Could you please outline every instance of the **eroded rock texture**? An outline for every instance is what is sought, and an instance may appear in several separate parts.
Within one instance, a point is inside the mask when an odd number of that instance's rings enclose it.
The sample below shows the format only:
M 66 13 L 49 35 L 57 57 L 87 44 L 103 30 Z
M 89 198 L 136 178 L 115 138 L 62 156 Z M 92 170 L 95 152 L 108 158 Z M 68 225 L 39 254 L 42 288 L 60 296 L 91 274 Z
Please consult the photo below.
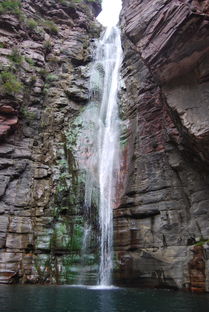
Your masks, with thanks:
M 1 10 L 0 15 L 0 87 L 1 91 L 0 102 L 0 246 L 0 283 L 9 283 L 15 281 L 26 282 L 69 282 L 73 275 L 72 270 L 73 263 L 79 260 L 78 252 L 81 242 L 81 213 L 80 197 L 77 190 L 76 170 L 73 166 L 73 160 L 65 145 L 66 138 L 65 133 L 68 129 L 70 121 L 74 119 L 88 100 L 88 67 L 92 57 L 90 47 L 92 39 L 98 36 L 100 28 L 95 21 L 95 16 L 100 10 L 100 5 L 96 2 L 81 1 L 79 4 L 74 1 L 36 0 L 25 0 L 15 9 L 5 8 L 1 6 L 4 1 L 0 1 Z
M 209 1 L 171 0 L 167 1 L 133 0 L 124 0 L 121 21 L 124 56 L 122 75 L 126 86 L 122 98 L 122 118 L 129 121 L 126 142 L 129 152 L 129 172 L 124 172 L 127 181 L 126 188 L 120 207 L 115 210 L 115 246 L 118 265 L 115 276 L 116 280 L 123 283 L 140 286 L 186 288 L 198 291 L 209 291 L 209 261 L 208 250 L 209 228 L 208 224 L 209 212 L 209 153 L 208 149 L 209 137 L 209 75 L 209 61 L 208 57 L 209 43 Z

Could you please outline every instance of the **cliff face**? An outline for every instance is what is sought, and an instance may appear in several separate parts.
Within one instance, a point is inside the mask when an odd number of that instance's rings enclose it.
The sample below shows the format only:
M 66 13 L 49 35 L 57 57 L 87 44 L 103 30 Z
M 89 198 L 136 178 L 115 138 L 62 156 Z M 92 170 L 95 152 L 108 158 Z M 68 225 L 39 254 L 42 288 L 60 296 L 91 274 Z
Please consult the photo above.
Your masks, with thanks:
M 100 5 L 95 1 L 55 1 L 25 0 L 21 1 L 0 1 L 0 87 L 1 91 L 0 102 L 0 246 L 0 282 L 9 283 L 14 281 L 29 282 L 68 282 L 73 280 L 74 271 L 72 269 L 73 264 L 79 261 L 78 249 L 80 250 L 82 226 L 80 204 L 82 197 L 77 189 L 78 182 L 72 156 L 66 147 L 66 135 L 70 123 L 84 106 L 88 99 L 88 67 L 92 57 L 91 52 L 92 39 L 98 36 L 100 29 L 94 18 L 100 12 Z
M 115 246 L 118 265 L 115 279 L 120 282 L 140 286 L 186 288 L 198 291 L 209 291 L 209 248 L 208 244 L 209 238 L 208 216 L 209 212 L 209 126 L 209 96 L 208 92 L 209 82 L 209 61 L 208 57 L 209 41 L 209 1 L 166 1 L 158 0 L 154 1 L 124 0 L 121 21 L 124 56 L 122 75 L 126 86 L 122 95 L 122 118 L 129 122 L 126 132 L 126 149 L 130 152 L 123 157 L 129 160 L 128 170 L 124 170 L 126 187 L 121 204 L 115 211 Z
M 194 291 L 209 291 L 209 229 L 208 225 L 209 203 L 209 114 L 208 110 L 209 64 L 208 54 L 209 46 L 209 1 L 175 0 L 168 1 L 124 0 L 121 21 L 124 58 L 122 71 L 121 116 L 123 120 L 121 175 L 116 206 L 114 213 L 115 241 L 115 281 L 120 284 L 156 287 L 188 288 Z M 81 127 L 89 131 L 84 119 L 89 113 L 85 111 L 88 95 L 89 64 L 92 58 L 93 38 L 98 37 L 100 30 L 94 18 L 101 8 L 97 2 L 65 0 L 55 1 L 25 0 L 9 6 L 0 0 L 0 197 L 0 283 L 15 282 L 72 283 L 82 268 L 81 252 L 85 212 L 82 210 L 84 189 L 82 173 L 78 171 L 72 150 L 77 148 L 75 141 Z M 92 252 L 87 260 L 92 280 L 97 262 L 97 246 L 92 236 Z M 89 151 L 85 145 L 79 147 L 81 156 Z M 95 218 L 94 232 L 98 231 Z

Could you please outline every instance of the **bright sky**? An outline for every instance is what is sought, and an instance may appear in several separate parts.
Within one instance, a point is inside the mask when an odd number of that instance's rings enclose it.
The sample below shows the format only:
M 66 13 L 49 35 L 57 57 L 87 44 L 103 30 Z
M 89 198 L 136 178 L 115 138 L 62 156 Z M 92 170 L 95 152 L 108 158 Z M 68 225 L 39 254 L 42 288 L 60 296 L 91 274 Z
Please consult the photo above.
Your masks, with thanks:
M 113 26 L 117 24 L 119 20 L 119 14 L 121 9 L 122 3 L 121 5 L 121 0 L 102 0 L 102 11 L 99 15 L 98 17 L 98 21 L 105 26 Z

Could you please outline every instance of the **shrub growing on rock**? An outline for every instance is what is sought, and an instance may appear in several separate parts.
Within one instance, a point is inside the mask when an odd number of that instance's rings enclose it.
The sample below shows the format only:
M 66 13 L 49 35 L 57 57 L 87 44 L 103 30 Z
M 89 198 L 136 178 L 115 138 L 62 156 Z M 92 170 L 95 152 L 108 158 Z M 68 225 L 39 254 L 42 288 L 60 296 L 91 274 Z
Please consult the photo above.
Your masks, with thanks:
M 7 57 L 16 65 L 21 65 L 21 64 L 23 61 L 23 57 L 17 48 L 15 48 L 12 50 L 12 54 L 9 56 Z
M 30 18 L 26 20 L 26 24 L 29 29 L 32 30 L 36 30 L 36 29 L 38 26 L 38 24 L 34 19 Z
M 17 15 L 20 15 L 21 11 L 20 9 L 21 7 L 21 2 L 18 0 L 5 0 L 0 3 L 0 14 L 9 13 Z
M 23 86 L 21 82 L 17 79 L 16 75 L 9 71 L 2 71 L 0 74 L 0 90 L 4 93 L 12 95 L 19 93 L 22 90 Z
M 42 22 L 42 26 L 43 26 L 45 30 L 52 34 L 57 34 L 58 32 L 58 28 L 57 26 L 53 21 L 49 20 L 43 20 Z
M 35 65 L 35 61 L 31 58 L 26 56 L 25 59 L 25 60 L 29 65 L 34 66 Z
M 59 77 L 56 75 L 52 74 L 48 74 L 46 77 L 46 81 L 49 82 L 51 82 L 59 80 Z

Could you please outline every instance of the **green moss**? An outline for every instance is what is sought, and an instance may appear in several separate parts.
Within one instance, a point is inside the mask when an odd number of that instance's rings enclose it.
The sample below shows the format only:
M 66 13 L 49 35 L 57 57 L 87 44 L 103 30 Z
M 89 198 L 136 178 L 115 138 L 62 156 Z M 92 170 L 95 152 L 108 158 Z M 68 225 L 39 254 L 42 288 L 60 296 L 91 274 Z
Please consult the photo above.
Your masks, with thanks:
M 78 251 L 81 250 L 82 246 L 83 238 L 83 231 L 84 233 L 83 225 L 79 224 L 74 224 L 73 229 L 73 234 L 71 239 L 70 248 L 70 249 L 74 251 Z
M 60 214 L 75 215 L 81 213 L 81 194 L 80 194 L 82 187 L 81 183 L 78 178 L 78 173 L 76 169 L 75 161 L 72 156 L 66 151 L 67 155 L 63 155 L 57 162 L 56 168 L 58 177 L 57 179 L 57 183 L 54 200 L 54 204 L 55 208 L 54 211 L 54 215 L 57 216 Z
M 18 93 L 23 89 L 23 85 L 22 84 L 19 80 L 16 75 L 9 71 L 2 71 L 0 74 L 0 87 L 3 93 L 10 94 L 10 95 L 14 95 Z
M 123 147 L 127 145 L 128 141 L 128 139 L 123 137 L 124 138 L 120 138 L 120 146 Z
M 56 223 L 55 225 L 54 232 L 51 239 L 51 247 L 52 249 L 63 250 L 68 250 L 70 245 L 71 238 L 69 234 L 69 229 L 67 224 L 65 223 Z
M 83 258 L 85 259 L 82 259 L 85 265 L 91 266 L 99 264 L 98 263 L 98 255 L 96 254 L 87 254 L 86 256 L 85 254 Z
M 63 265 L 67 267 L 70 266 L 72 266 L 74 264 L 79 264 L 81 260 L 81 258 L 79 254 L 71 254 L 71 255 L 64 257 L 63 261 Z
M 52 250 L 67 250 L 73 252 L 80 252 L 81 248 L 82 248 L 83 234 L 83 222 L 82 218 L 74 218 L 73 217 L 72 222 L 69 222 L 67 218 L 60 218 L 58 222 L 55 225 L 53 234 L 51 237 L 51 241 L 50 245 Z

